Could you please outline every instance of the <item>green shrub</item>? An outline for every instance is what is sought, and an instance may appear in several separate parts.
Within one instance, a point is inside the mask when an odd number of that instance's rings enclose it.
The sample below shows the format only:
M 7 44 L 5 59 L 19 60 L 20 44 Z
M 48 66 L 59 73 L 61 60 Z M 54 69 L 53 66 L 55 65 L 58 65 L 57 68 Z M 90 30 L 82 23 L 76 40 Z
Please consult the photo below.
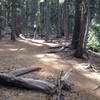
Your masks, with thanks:
M 98 21 L 94 19 L 93 18 L 91 25 L 90 26 L 90 30 L 89 31 L 87 43 L 88 47 L 95 51 L 100 52 L 100 23 L 97 23 L 100 21 Z

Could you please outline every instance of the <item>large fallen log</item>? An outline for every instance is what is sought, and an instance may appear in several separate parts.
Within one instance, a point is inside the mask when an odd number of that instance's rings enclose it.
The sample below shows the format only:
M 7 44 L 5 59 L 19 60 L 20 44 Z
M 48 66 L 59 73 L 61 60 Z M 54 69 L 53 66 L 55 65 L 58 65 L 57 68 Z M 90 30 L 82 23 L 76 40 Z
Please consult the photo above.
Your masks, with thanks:
M 34 67 L 32 68 L 22 68 L 18 69 L 13 73 L 12 74 L 16 76 L 20 76 L 33 71 L 38 71 L 42 68 Z
M 67 44 L 69 45 L 58 46 L 52 47 L 50 47 L 51 50 L 47 52 L 50 53 L 57 53 L 63 51 L 67 48 L 71 48 L 71 45 Z M 53 50 L 52 51 L 52 49 L 53 49 Z
M 66 48 L 70 48 L 71 44 L 67 42 L 66 43 L 57 45 L 55 46 L 50 46 L 49 49 L 58 49 L 63 47 Z
M 67 81 L 70 75 L 71 75 L 72 69 L 69 69 L 63 77 L 61 77 L 62 75 L 62 73 L 61 73 L 59 78 L 57 82 L 57 85 L 55 85 L 46 81 L 40 80 L 36 80 L 29 78 L 16 77 L 15 75 L 8 74 L 4 74 L 0 73 L 0 84 L 3 85 L 15 87 L 24 88 L 33 90 L 37 90 L 41 91 L 50 95 L 50 99 L 48 100 L 64 100 L 63 90 L 66 90 L 66 88 L 68 85 L 66 79 Z
M 51 83 L 41 80 L 36 80 L 28 78 L 16 77 L 13 75 L 5 74 L 1 74 L 0 72 L 0 84 L 4 85 L 17 87 L 21 88 L 32 89 L 41 90 L 46 93 L 50 93 L 55 87 L 55 85 Z

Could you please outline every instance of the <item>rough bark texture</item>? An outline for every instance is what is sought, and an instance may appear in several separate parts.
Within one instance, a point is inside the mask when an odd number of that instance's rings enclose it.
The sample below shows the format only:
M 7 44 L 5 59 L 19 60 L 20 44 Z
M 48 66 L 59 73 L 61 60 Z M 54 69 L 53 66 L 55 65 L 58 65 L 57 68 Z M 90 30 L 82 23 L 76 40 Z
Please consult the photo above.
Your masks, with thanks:
M 68 0 L 65 0 L 63 10 L 64 10 L 63 14 L 64 24 L 64 35 L 66 40 L 70 39 L 69 38 L 69 31 L 68 26 L 69 24 L 68 23 L 69 19 L 68 21 L 69 15 L 69 11 L 68 4 Z
M 51 25 L 50 20 L 50 16 L 51 12 L 50 9 L 49 0 L 45 0 L 45 5 L 44 10 L 45 16 L 44 17 L 45 27 L 44 32 L 45 30 L 45 40 L 47 41 L 49 39 L 50 29 L 50 23 Z
M 42 68 L 34 67 L 32 68 L 24 68 L 18 69 L 13 73 L 12 74 L 16 76 L 20 76 L 31 72 L 34 71 L 38 71 Z
M 40 80 L 36 80 L 28 78 L 16 77 L 14 75 L 4 74 L 0 74 L 0 84 L 4 85 L 17 87 L 21 88 L 32 89 L 42 90 L 44 92 L 49 93 L 53 90 L 51 89 L 54 89 L 55 85 L 52 84 L 48 82 Z
M 2 27 L 2 19 L 0 19 L 0 40 L 2 37 L 1 33 Z M 0 4 L 0 16 L 2 16 L 2 9 Z
M 46 81 L 40 80 L 35 80 L 30 78 L 16 77 L 15 75 L 9 74 L 4 74 L 0 73 L 0 84 L 3 85 L 16 87 L 28 89 L 34 90 L 38 90 L 48 94 L 50 95 L 50 99 L 48 100 L 64 100 L 63 90 L 65 90 L 69 91 L 71 89 L 70 86 L 67 81 L 72 72 L 72 68 L 68 70 L 62 78 L 63 71 L 61 71 L 57 80 L 57 85 L 55 85 Z
M 79 37 L 79 41 L 77 45 L 78 46 L 76 51 L 75 54 L 76 57 L 81 58 L 83 56 L 85 45 L 84 46 L 85 43 L 86 33 L 89 33 L 85 31 L 87 31 L 88 15 L 88 5 L 87 0 L 83 0 L 81 6 L 81 17 L 80 30 Z
M 81 11 L 80 7 L 81 9 L 81 4 L 82 0 L 78 0 L 76 1 L 75 10 L 75 24 L 73 36 L 72 41 L 72 48 L 75 49 L 78 47 L 79 36 L 81 25 Z
M 13 0 L 12 3 L 12 21 L 11 34 L 11 40 L 16 40 L 16 36 L 15 38 L 16 32 L 16 0 Z

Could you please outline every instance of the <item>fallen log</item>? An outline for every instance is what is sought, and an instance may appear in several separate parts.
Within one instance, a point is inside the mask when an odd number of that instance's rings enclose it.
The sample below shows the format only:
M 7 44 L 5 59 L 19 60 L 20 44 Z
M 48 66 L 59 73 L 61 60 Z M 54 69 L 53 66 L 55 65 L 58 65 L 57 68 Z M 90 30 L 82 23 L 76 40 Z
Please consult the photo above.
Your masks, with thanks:
M 5 74 L 1 74 L 0 72 L 0 84 L 3 85 L 12 86 L 21 88 L 32 89 L 40 90 L 46 93 L 51 93 L 51 92 L 55 87 L 55 85 L 51 83 L 41 80 L 36 80 L 28 78 L 16 77 L 13 75 Z
M 23 40 L 27 40 L 24 35 L 20 34 L 19 37 Z
M 58 45 L 54 46 L 50 46 L 49 49 L 57 49 L 62 47 L 62 45 Z
M 52 47 L 49 49 L 55 49 L 53 50 L 48 51 L 48 53 L 57 53 L 63 51 L 67 48 L 70 48 L 70 45 L 66 46 L 67 45 L 64 46 Z
M 62 44 L 54 46 L 50 46 L 49 49 L 58 49 L 63 47 L 66 48 L 70 48 L 71 46 L 71 44 L 69 43 L 66 43 Z
M 69 69 L 63 77 L 61 77 L 62 76 L 62 72 L 60 73 L 60 77 L 58 78 L 57 83 L 57 85 L 55 85 L 46 81 L 40 80 L 36 80 L 29 78 L 16 77 L 15 75 L 8 74 L 4 74 L 0 73 L 0 84 L 3 85 L 9 86 L 22 88 L 34 90 L 38 90 L 43 92 L 49 94 L 50 96 L 49 100 L 64 100 L 64 96 L 63 93 L 66 88 L 66 87 L 69 88 L 67 83 L 67 81 L 70 75 L 71 75 L 72 69 L 73 68 Z
M 28 73 L 34 71 L 38 71 L 42 68 L 34 67 L 32 68 L 22 68 L 18 69 L 13 73 L 12 74 L 16 76 L 20 76 Z
M 46 53 L 57 53 L 62 51 L 66 48 L 65 47 L 61 47 L 61 48 L 55 50 L 51 50 Z

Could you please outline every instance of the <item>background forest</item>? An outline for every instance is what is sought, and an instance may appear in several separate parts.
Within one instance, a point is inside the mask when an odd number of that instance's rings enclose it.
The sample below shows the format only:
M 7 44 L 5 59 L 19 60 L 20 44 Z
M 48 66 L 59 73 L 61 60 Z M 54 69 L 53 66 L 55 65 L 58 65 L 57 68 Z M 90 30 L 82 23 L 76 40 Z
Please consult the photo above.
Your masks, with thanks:
M 100 100 L 100 0 L 0 0 L 0 100 Z
M 10 38 L 15 40 L 15 34 L 16 34 L 18 38 L 19 34 L 22 34 L 27 37 L 34 37 L 34 32 L 36 35 L 35 37 L 40 36 L 41 38 L 45 38 L 45 40 L 56 38 L 66 37 L 64 38 L 67 40 L 71 40 L 72 38 L 72 36 L 75 32 L 75 27 L 73 26 L 76 26 L 75 21 L 75 16 L 76 11 L 75 10 L 77 3 L 78 3 L 83 0 L 0 0 L 0 38 L 12 34 L 11 36 L 13 36 Z M 89 26 L 87 30 L 89 30 L 87 37 L 87 43 L 88 47 L 95 51 L 100 52 L 100 10 L 100 0 L 87 0 L 89 1 L 85 0 L 88 4 L 87 3 L 88 9 L 88 25 L 86 26 Z

